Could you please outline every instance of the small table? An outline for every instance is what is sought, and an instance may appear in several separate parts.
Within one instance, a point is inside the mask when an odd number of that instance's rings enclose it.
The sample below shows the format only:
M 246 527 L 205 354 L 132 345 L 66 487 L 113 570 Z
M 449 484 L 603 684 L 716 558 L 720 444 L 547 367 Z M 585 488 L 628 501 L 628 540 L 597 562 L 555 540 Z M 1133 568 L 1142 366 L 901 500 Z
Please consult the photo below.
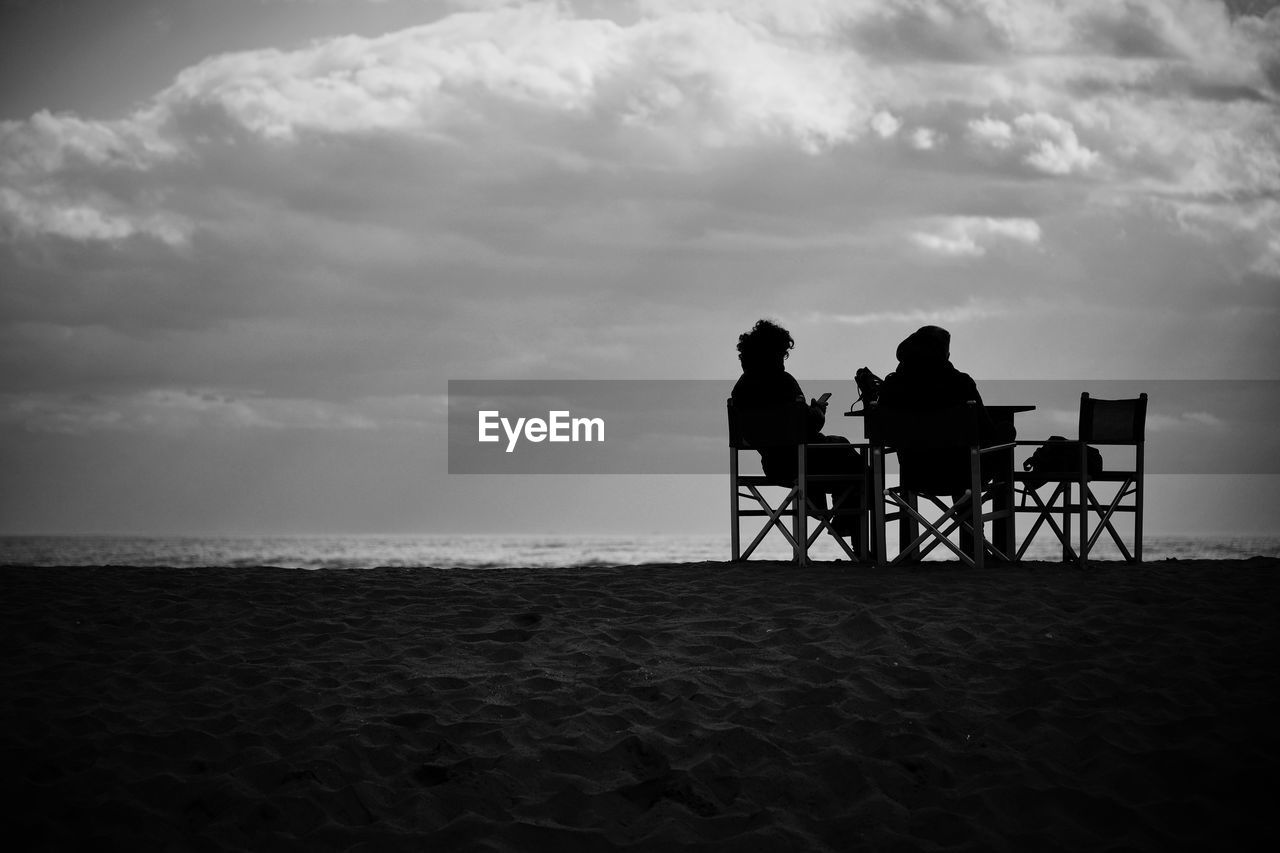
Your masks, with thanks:
M 999 454 L 1002 478 L 1005 485 L 994 498 L 994 510 L 1012 510 L 1015 498 L 1012 478 L 1014 463 L 1013 450 Z M 1014 518 L 1015 514 L 1011 512 L 1007 518 L 999 518 L 992 522 L 992 538 L 997 548 L 1007 555 L 1016 554 L 1018 545 Z M 1012 404 L 1000 405 L 984 404 L 984 409 L 993 422 L 1013 424 L 1016 414 L 1035 410 L 1037 406 L 1026 404 Z M 900 536 L 901 542 L 908 543 L 913 541 L 917 534 L 914 523 L 903 521 L 904 528 Z M 845 417 L 865 417 L 865 409 L 843 412 Z M 883 500 L 884 483 L 875 483 L 878 492 L 876 500 Z

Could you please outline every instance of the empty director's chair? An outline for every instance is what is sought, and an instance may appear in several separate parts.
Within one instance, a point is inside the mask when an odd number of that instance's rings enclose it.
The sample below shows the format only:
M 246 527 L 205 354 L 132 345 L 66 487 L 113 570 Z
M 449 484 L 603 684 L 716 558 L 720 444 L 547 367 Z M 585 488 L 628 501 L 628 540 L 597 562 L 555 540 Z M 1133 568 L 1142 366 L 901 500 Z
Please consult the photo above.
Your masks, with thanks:
M 858 473 L 825 474 L 815 460 L 818 454 L 865 449 L 866 445 L 807 443 L 808 407 L 802 400 L 784 409 L 753 409 L 737 406 L 730 398 L 727 404 L 730 454 L 731 556 L 735 562 L 747 559 L 772 530 L 778 530 L 791 543 L 794 560 L 801 566 L 807 562 L 809 549 L 824 531 L 837 541 L 851 561 L 870 561 L 867 481 L 864 468 Z M 793 481 L 739 472 L 739 452 L 773 448 L 796 448 L 798 477 Z M 854 515 L 859 532 L 857 550 L 836 533 L 832 525 L 838 517 Z M 764 518 L 765 522 L 744 551 L 741 547 L 741 524 L 743 518 Z M 831 505 L 823 510 L 820 492 L 832 482 L 845 482 L 849 487 L 832 496 Z M 771 503 L 766 490 L 785 490 L 778 503 Z M 814 530 L 808 530 L 809 515 L 815 516 Z
M 1066 442 L 1071 461 L 1061 466 L 1064 470 L 1039 470 L 1015 473 L 1014 479 L 1019 495 L 1017 512 L 1035 513 L 1036 518 L 1019 547 L 1018 556 L 1024 554 L 1041 527 L 1047 525 L 1062 544 L 1064 560 L 1084 565 L 1104 531 L 1108 533 L 1128 563 L 1141 563 L 1144 501 L 1146 393 L 1130 399 L 1106 400 L 1091 397 L 1086 391 L 1081 396 L 1078 440 Z M 1088 458 L 1090 451 L 1099 446 L 1132 447 L 1132 465 L 1121 465 L 1090 472 Z M 1129 550 L 1114 523 L 1118 514 L 1133 514 L 1133 552 Z M 1078 527 L 1078 551 L 1072 548 L 1073 520 Z M 1039 488 L 1052 487 L 1047 498 L 1040 496 Z M 1041 443 L 1019 441 L 1018 445 L 1037 445 Z
M 883 501 L 874 502 L 873 536 L 879 548 L 877 562 L 887 561 L 885 528 L 890 521 L 898 521 L 900 531 L 921 531 L 913 538 L 900 535 L 901 549 L 891 564 L 922 559 L 939 545 L 947 546 L 966 565 L 982 568 L 988 556 L 1008 562 L 1009 558 L 986 536 L 987 523 L 1012 518 L 1012 507 L 995 507 L 1003 490 L 1007 489 L 1007 454 L 1013 443 L 981 447 L 977 403 L 973 403 L 926 412 L 896 410 L 877 405 L 867 407 L 867 434 L 873 446 L 874 481 L 884 484 L 883 455 L 897 452 L 900 465 L 900 485 L 883 489 Z M 941 513 L 932 521 L 918 507 L 922 497 Z M 921 465 L 922 457 L 939 464 Z M 960 545 L 950 540 L 957 533 Z

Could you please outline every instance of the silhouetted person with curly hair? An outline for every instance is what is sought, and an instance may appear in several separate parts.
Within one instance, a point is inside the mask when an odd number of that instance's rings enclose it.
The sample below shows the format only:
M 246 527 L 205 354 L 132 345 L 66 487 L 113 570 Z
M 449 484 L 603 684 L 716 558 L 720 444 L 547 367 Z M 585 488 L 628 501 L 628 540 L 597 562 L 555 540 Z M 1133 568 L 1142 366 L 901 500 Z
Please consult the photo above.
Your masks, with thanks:
M 784 363 L 795 343 L 789 331 L 770 321 L 762 318 L 750 330 L 740 335 L 737 347 L 743 372 L 730 395 L 737 406 L 747 409 L 784 411 L 806 399 L 798 381 L 785 370 Z M 812 449 L 808 457 L 807 472 L 816 475 L 847 473 L 858 479 L 822 483 L 822 490 L 808 495 L 825 515 L 827 508 L 826 492 L 838 497 L 851 487 L 855 490 L 838 505 L 841 510 L 861 510 L 864 460 L 856 448 L 850 447 L 844 437 L 823 435 L 827 402 L 814 399 L 808 402 L 806 443 L 827 443 L 833 447 Z M 794 483 L 798 475 L 796 449 L 792 447 L 760 448 L 764 475 L 779 482 Z M 836 516 L 831 528 L 837 535 L 855 537 L 858 532 L 856 511 Z

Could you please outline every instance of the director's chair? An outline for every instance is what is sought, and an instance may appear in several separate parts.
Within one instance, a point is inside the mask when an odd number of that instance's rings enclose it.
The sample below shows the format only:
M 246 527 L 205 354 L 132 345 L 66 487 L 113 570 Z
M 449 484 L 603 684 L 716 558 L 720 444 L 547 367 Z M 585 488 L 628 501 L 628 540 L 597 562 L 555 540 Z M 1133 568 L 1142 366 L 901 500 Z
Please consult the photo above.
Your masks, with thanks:
M 867 476 L 863 464 L 858 473 L 818 473 L 827 467 L 817 463 L 821 454 L 848 453 L 867 449 L 867 445 L 807 442 L 808 406 L 801 401 L 782 409 L 753 409 L 738 407 L 731 398 L 727 403 L 730 457 L 731 560 L 746 561 L 771 531 L 778 530 L 792 546 L 793 558 L 801 567 L 807 563 L 809 549 L 826 531 L 853 562 L 869 562 L 873 547 L 869 539 Z M 744 474 L 740 471 L 739 452 L 795 447 L 798 474 L 795 480 L 783 480 L 764 475 Z M 838 517 L 854 516 L 859 533 L 856 550 L 832 526 Z M 741 547 L 741 519 L 753 517 L 766 519 L 744 552 Z M 848 483 L 824 511 L 822 503 L 823 484 Z M 773 504 L 765 490 L 785 490 L 779 502 Z M 818 520 L 814 529 L 809 532 L 807 521 L 810 514 Z
M 883 488 L 883 501 L 875 501 L 874 535 L 879 547 L 878 562 L 887 561 L 885 528 L 888 522 L 898 521 L 900 532 L 922 530 L 913 538 L 901 535 L 902 546 L 891 564 L 922 559 L 940 545 L 946 546 L 966 565 L 982 569 L 988 556 L 1008 562 L 1009 558 L 986 535 L 986 523 L 1013 517 L 1012 507 L 983 509 L 988 503 L 995 504 L 1008 484 L 1001 453 L 1012 448 L 1011 442 L 981 447 L 977 403 L 971 402 L 965 405 L 924 412 L 891 409 L 873 403 L 867 410 L 867 435 L 875 448 L 872 458 L 877 469 L 872 475 L 877 483 L 884 483 L 884 455 L 897 452 L 900 462 L 900 481 L 896 487 Z M 921 497 L 940 512 L 940 517 L 931 520 L 918 508 Z M 920 465 L 921 458 L 941 463 L 935 466 Z M 959 546 L 950 538 L 958 532 Z
M 1062 471 L 1015 472 L 1014 481 L 1020 496 L 1017 512 L 1036 513 L 1036 518 L 1019 548 L 1018 558 L 1026 551 L 1039 529 L 1046 523 L 1062 545 L 1064 560 L 1086 565 L 1090 554 L 1104 531 L 1109 534 L 1127 563 L 1141 563 L 1144 507 L 1145 425 L 1148 397 L 1144 392 L 1135 398 L 1112 400 L 1093 398 L 1086 392 L 1081 395 L 1078 440 L 1069 442 L 1074 461 Z M 1132 448 L 1133 465 L 1104 468 L 1099 472 L 1088 473 L 1087 450 L 1100 445 Z M 1118 514 L 1131 514 L 1134 520 L 1132 553 L 1114 524 Z M 1079 550 L 1072 549 L 1072 518 L 1079 526 Z M 1046 500 L 1037 490 L 1046 484 L 1053 487 Z M 1115 487 L 1108 497 L 1097 487 L 1108 483 Z M 1022 441 L 1016 443 L 1023 446 L 1040 445 L 1040 442 Z M 1096 527 L 1090 532 L 1090 521 L 1096 521 Z

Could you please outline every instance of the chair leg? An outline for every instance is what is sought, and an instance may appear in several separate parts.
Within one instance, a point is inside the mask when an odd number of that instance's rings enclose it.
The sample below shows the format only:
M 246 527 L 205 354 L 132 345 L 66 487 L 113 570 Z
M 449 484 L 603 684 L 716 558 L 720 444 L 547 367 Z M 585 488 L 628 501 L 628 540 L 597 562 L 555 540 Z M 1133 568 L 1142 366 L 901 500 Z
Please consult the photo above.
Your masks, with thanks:
M 1062 492 L 1063 505 L 1062 510 L 1062 529 L 1060 539 L 1062 546 L 1062 562 L 1071 562 L 1075 560 L 1076 556 L 1070 545 L 1072 528 L 1071 499 L 1072 492 L 1070 483 L 1060 483 L 1059 488 Z
M 1078 563 L 1081 568 L 1087 568 L 1089 551 L 1088 520 L 1088 504 L 1091 494 L 1082 472 L 1081 478 L 1077 483 L 1080 497 L 1079 504 L 1079 540 Z
M 1136 451 L 1135 480 L 1134 540 L 1134 562 L 1142 564 L 1143 532 L 1144 488 L 1144 465 L 1143 448 L 1140 444 Z
M 874 561 L 876 565 L 883 566 L 887 561 L 886 524 L 884 499 L 884 462 L 883 451 L 872 448 L 872 482 L 870 486 L 873 519 L 871 535 L 873 539 Z
M 863 563 L 868 563 L 873 561 L 873 547 L 870 541 L 871 533 L 868 517 L 866 511 L 859 514 L 858 524 L 860 539 L 860 546 L 858 550 L 859 561 Z
M 731 530 L 731 561 L 736 562 L 740 561 L 741 556 L 740 549 L 740 504 L 738 478 L 738 458 L 736 448 L 730 448 L 730 508 Z

